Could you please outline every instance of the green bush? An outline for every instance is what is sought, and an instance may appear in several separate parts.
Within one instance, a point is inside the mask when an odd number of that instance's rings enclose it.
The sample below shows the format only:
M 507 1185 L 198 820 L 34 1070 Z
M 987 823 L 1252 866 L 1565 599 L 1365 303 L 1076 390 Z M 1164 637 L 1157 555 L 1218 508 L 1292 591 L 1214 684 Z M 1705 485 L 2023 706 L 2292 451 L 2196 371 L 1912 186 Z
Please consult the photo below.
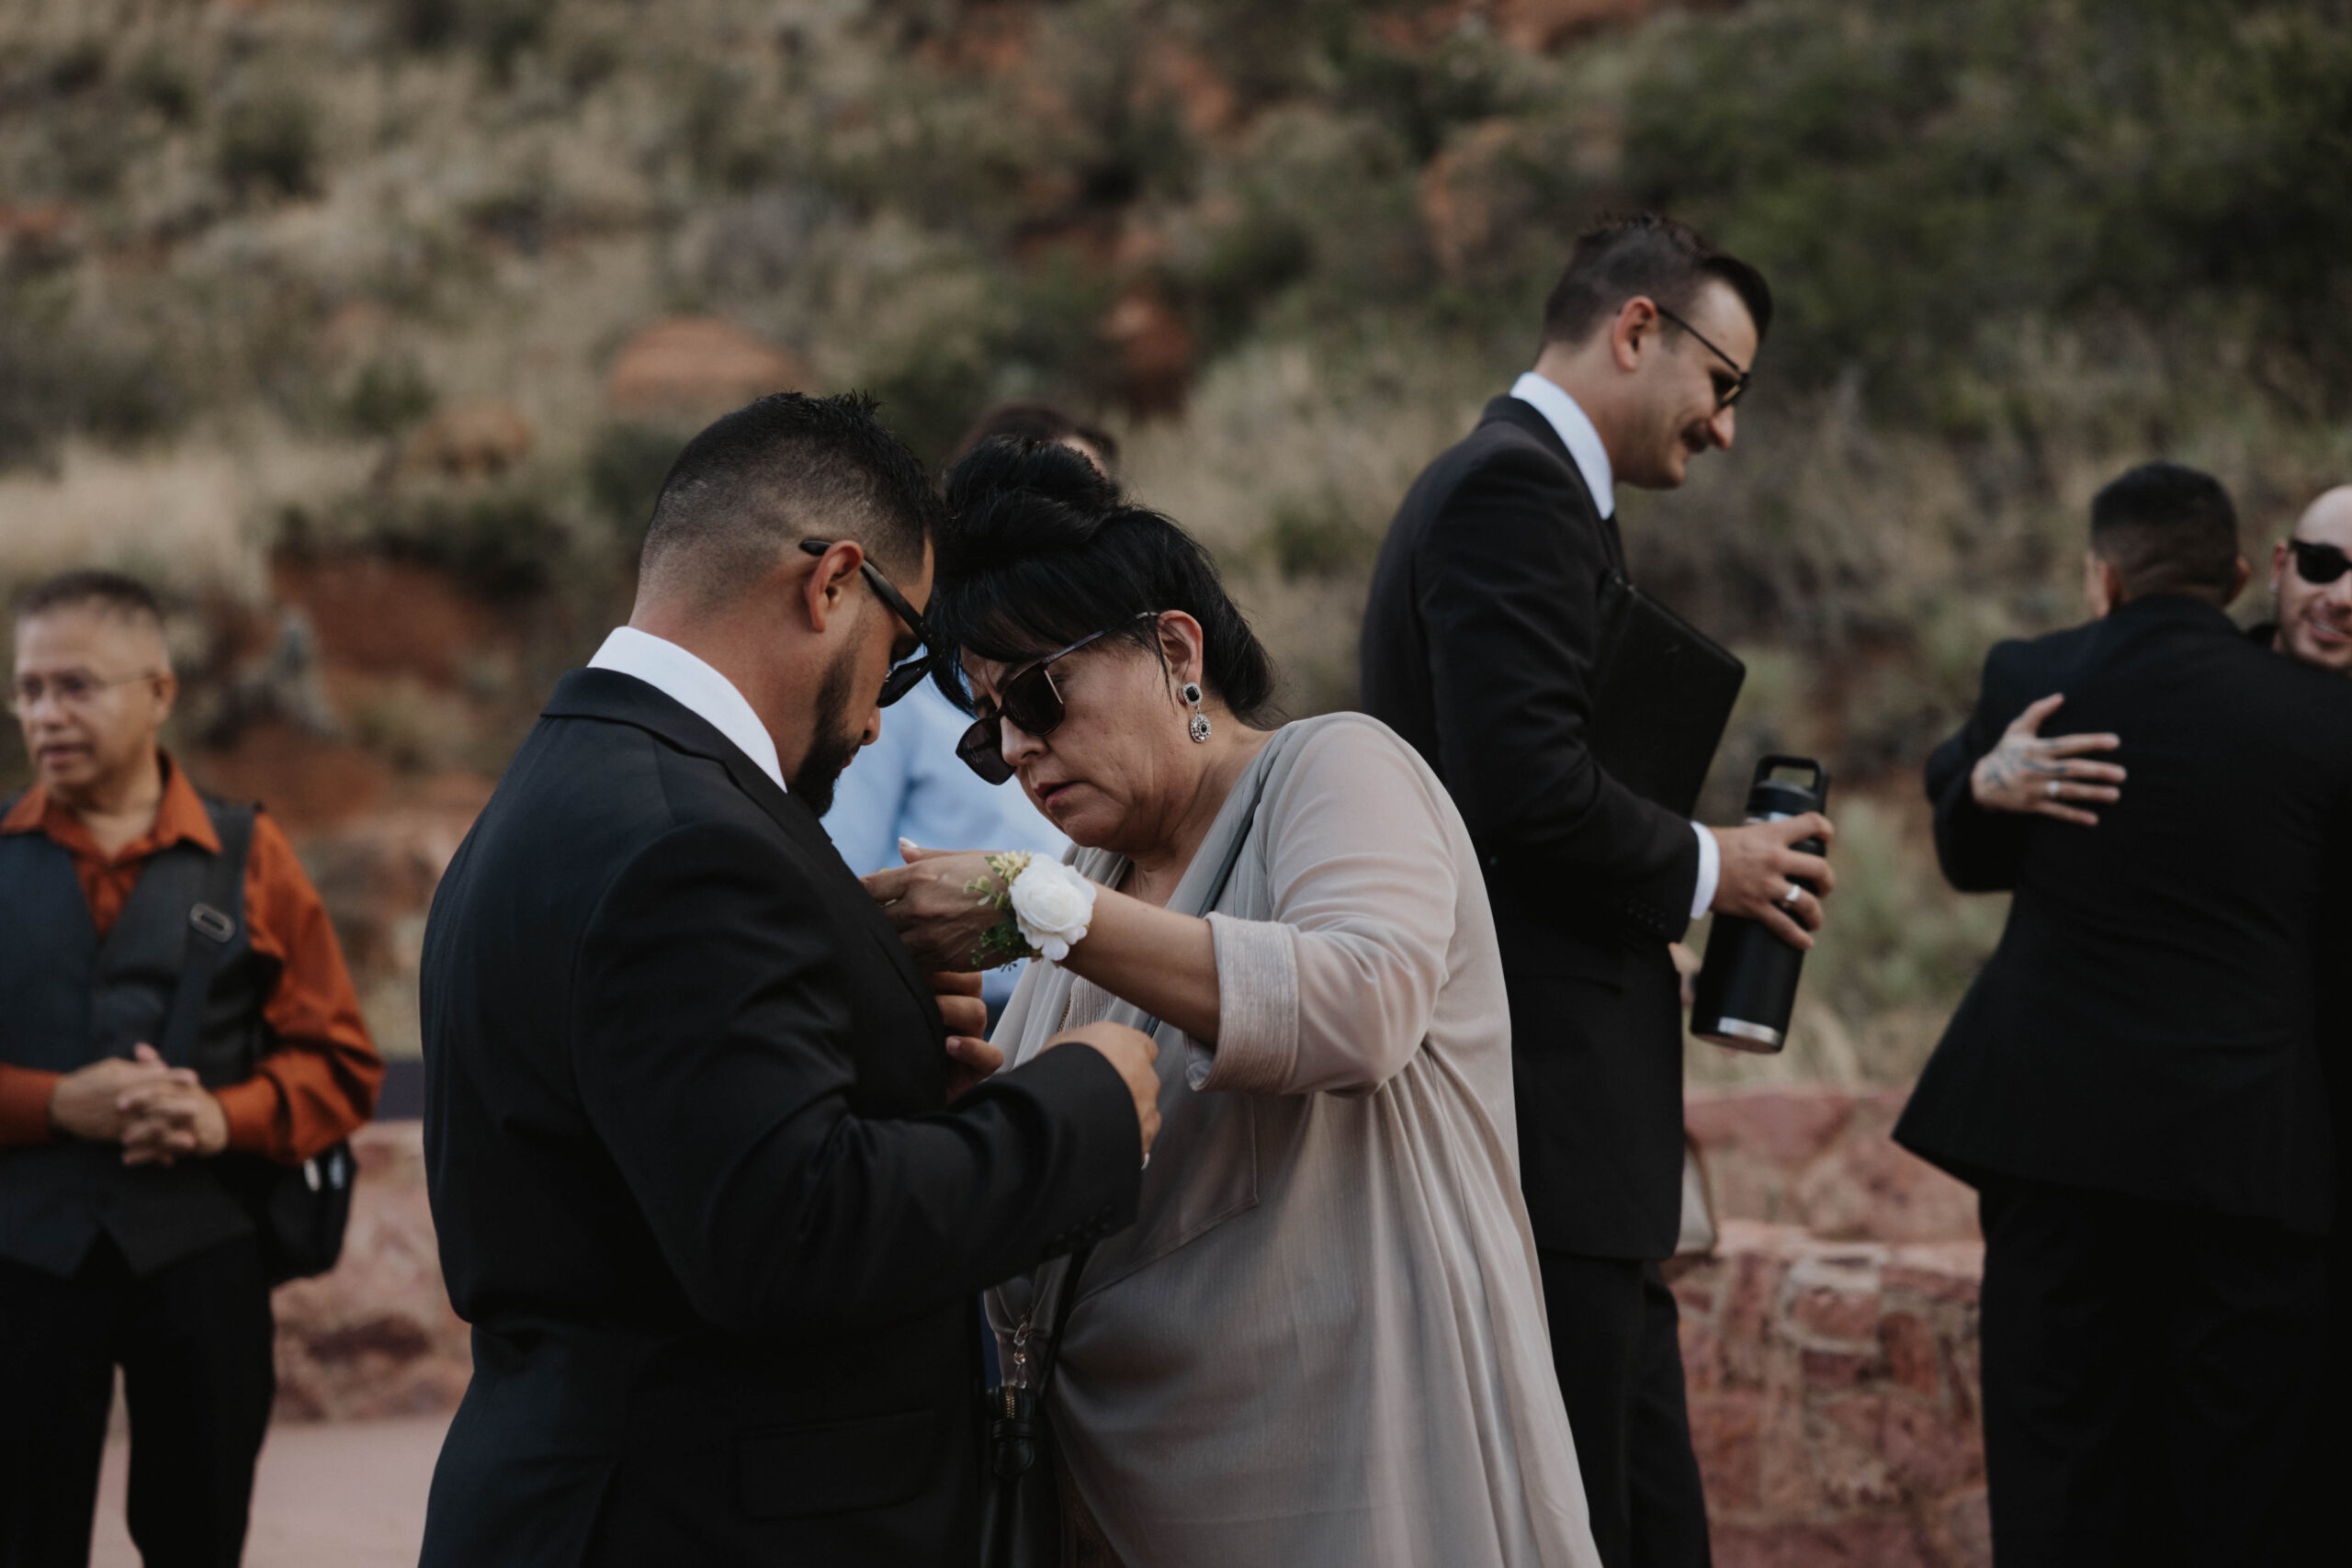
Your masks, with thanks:
M 616 423 L 604 426 L 591 441 L 583 466 L 583 478 L 592 503 L 628 547 L 641 539 L 668 471 L 686 440 L 672 430 L 631 423 Z
M 396 435 L 430 414 L 438 400 L 436 391 L 414 361 L 403 355 L 372 359 L 359 371 L 344 400 L 344 417 L 348 426 L 357 434 L 380 437 Z
M 295 198 L 319 194 L 319 114 L 308 97 L 289 85 L 280 85 L 232 104 L 223 114 L 215 164 L 222 181 L 240 197 L 262 191 Z

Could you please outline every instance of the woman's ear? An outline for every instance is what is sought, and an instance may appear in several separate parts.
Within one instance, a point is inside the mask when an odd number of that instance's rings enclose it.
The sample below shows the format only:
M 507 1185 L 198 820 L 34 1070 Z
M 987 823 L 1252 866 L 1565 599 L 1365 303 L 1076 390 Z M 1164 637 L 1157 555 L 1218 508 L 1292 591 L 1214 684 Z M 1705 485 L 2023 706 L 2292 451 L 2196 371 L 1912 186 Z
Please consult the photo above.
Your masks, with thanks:
M 1204 674 L 1204 634 L 1199 623 L 1184 611 L 1170 611 L 1159 616 L 1158 626 L 1163 658 L 1177 684 L 1202 682 Z

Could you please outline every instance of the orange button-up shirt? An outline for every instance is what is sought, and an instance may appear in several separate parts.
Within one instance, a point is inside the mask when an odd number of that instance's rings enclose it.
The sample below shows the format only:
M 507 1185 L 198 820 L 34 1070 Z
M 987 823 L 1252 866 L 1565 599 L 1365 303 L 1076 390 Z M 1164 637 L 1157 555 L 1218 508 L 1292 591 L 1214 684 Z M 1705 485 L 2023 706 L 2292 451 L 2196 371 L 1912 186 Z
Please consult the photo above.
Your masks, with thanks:
M 225 1112 L 229 1147 L 294 1164 L 324 1151 L 371 1116 L 384 1068 L 368 1038 L 352 982 L 322 904 L 281 829 L 265 814 L 255 818 L 244 886 L 246 936 L 255 954 L 278 965 L 278 977 L 263 1012 L 277 1039 L 250 1078 L 213 1089 Z M 184 840 L 220 853 L 219 837 L 194 787 L 166 756 L 164 793 L 153 829 L 109 858 L 75 816 L 36 784 L 0 821 L 0 834 L 42 833 L 69 852 L 101 940 L 113 929 L 150 856 Z M 0 1063 L 0 1147 L 48 1142 L 53 1137 L 46 1111 L 59 1074 Z

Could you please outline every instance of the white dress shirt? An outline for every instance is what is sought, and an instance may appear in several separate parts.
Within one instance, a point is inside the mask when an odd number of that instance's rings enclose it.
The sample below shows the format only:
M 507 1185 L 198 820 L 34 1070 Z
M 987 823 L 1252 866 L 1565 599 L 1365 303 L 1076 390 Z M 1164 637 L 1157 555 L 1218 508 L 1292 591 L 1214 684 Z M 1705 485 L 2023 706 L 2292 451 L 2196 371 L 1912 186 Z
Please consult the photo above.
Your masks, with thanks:
M 663 638 L 624 626 L 612 631 L 593 658 L 588 667 L 616 671 L 642 680 L 707 721 L 782 788 L 786 786 L 775 741 L 740 690 L 723 674 L 690 651 Z
M 1569 452 L 1603 520 L 1614 516 L 1613 470 L 1596 428 L 1571 395 L 1546 378 L 1531 371 L 1519 378 L 1510 395 L 1534 407 L 1554 428 Z M 1711 906 L 1720 881 L 1720 847 L 1712 830 L 1693 821 L 1699 847 L 1699 866 L 1690 915 L 1693 919 L 1705 915 Z

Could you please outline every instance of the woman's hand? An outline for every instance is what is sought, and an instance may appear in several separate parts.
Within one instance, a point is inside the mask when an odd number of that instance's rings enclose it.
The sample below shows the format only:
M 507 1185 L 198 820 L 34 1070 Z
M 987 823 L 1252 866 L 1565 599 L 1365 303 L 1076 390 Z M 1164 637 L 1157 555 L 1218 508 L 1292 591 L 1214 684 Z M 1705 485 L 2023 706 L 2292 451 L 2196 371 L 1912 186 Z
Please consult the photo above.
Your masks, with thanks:
M 1000 891 L 988 865 L 988 852 L 925 850 L 901 840 L 901 852 L 909 864 L 871 874 L 862 879 L 920 967 L 928 971 L 971 972 L 982 966 L 975 956 L 984 932 L 1005 918 L 991 896 L 966 890 L 969 885 L 985 880 L 990 888 Z

